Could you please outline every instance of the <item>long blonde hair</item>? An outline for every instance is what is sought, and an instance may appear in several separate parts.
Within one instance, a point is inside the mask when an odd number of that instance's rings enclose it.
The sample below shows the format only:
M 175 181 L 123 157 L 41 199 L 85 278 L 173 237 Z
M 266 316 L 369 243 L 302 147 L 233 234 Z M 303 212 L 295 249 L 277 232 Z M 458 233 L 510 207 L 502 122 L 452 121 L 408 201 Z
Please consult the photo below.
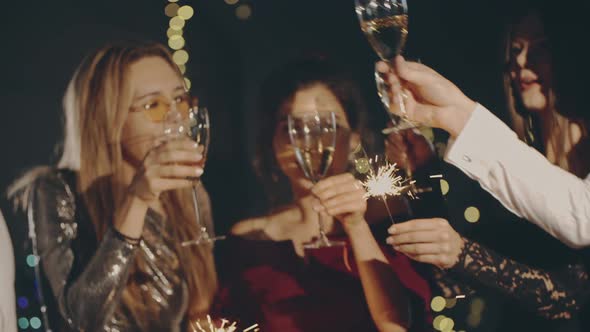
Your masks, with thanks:
M 130 65 L 143 58 L 156 56 L 163 59 L 182 76 L 166 48 L 156 43 L 128 43 L 108 45 L 98 50 L 85 59 L 77 70 L 68 87 L 64 98 L 65 132 L 63 151 L 57 167 L 71 169 L 77 172 L 78 188 L 94 225 L 99 239 L 104 235 L 124 194 L 122 174 L 123 160 L 120 141 L 122 129 L 131 105 L 131 90 L 127 78 Z M 189 292 L 189 315 L 191 319 L 201 317 L 208 311 L 217 288 L 217 280 L 211 248 L 204 246 L 195 246 L 183 247 L 179 245 L 183 241 L 196 238 L 198 233 L 192 210 L 190 192 L 184 190 L 163 193 L 161 199 L 169 221 L 172 225 L 176 253 L 179 257 L 179 262 L 165 262 L 175 269 L 181 269 L 187 281 Z M 155 300 L 143 298 L 134 275 L 143 270 L 145 263 L 141 255 L 137 255 L 134 268 L 131 273 L 122 299 L 124 304 L 130 309 L 138 324 L 149 319 L 159 307 Z

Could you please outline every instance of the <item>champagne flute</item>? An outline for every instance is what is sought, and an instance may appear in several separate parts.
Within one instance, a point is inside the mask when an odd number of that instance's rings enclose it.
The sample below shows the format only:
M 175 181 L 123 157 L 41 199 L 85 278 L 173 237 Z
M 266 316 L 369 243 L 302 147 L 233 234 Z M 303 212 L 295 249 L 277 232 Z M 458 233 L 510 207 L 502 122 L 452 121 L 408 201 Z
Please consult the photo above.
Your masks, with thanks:
M 176 110 L 176 106 L 172 103 L 171 109 L 167 114 L 164 123 L 164 135 L 166 139 L 180 139 L 187 136 L 197 143 L 201 148 L 202 159 L 200 163 L 203 168 L 206 160 L 210 138 L 210 125 L 209 116 L 207 108 L 194 105 L 189 109 L 187 120 L 180 111 Z M 199 233 L 196 239 L 185 241 L 180 245 L 185 246 L 207 244 L 211 244 L 216 241 L 225 239 L 225 236 L 211 236 L 207 228 L 201 219 L 200 208 L 198 202 L 198 193 L 196 185 L 200 180 L 200 178 L 194 178 L 195 184 L 192 188 L 192 198 L 196 221 Z
M 337 127 L 335 113 L 330 111 L 317 111 L 315 112 L 288 116 L 288 127 L 290 140 L 295 152 L 296 159 L 301 169 L 306 177 L 315 184 L 325 177 L 332 164 L 337 137 Z M 327 238 L 321 213 L 318 213 L 318 217 L 319 237 L 314 241 L 304 244 L 304 248 L 312 249 L 345 245 L 343 241 L 332 241 Z
M 396 55 L 401 54 L 406 41 L 408 30 L 408 12 L 406 0 L 355 0 L 356 12 L 360 23 L 361 29 L 367 37 L 372 47 L 381 59 L 390 64 L 393 70 L 392 62 Z M 415 127 L 415 124 L 408 119 L 403 98 L 403 94 L 400 81 L 396 80 L 393 85 L 394 94 L 393 102 L 397 105 L 399 116 L 390 111 L 390 100 L 388 92 L 389 86 L 381 76 L 379 72 L 375 71 L 375 78 L 378 92 L 381 101 L 386 108 L 388 114 L 393 125 L 389 132 L 399 131 Z
M 408 34 L 408 11 L 407 0 L 355 0 L 356 12 L 360 23 L 361 29 L 367 37 L 372 47 L 380 58 L 389 64 L 392 70 L 396 71 L 392 62 L 396 56 L 402 53 Z M 393 82 L 393 101 L 389 96 L 389 85 L 382 77 L 379 72 L 375 71 L 377 90 L 381 101 L 385 107 L 392 123 L 392 127 L 383 130 L 383 134 L 387 135 L 407 130 L 413 130 L 418 132 L 416 123 L 407 118 L 407 114 L 403 98 L 404 94 L 402 90 L 401 82 L 397 79 Z M 411 192 L 418 193 L 431 190 L 431 188 L 420 188 L 418 184 L 411 183 Z M 407 163 L 404 169 L 406 177 L 413 178 L 412 166 Z M 394 102 L 398 112 L 391 112 L 390 102 Z

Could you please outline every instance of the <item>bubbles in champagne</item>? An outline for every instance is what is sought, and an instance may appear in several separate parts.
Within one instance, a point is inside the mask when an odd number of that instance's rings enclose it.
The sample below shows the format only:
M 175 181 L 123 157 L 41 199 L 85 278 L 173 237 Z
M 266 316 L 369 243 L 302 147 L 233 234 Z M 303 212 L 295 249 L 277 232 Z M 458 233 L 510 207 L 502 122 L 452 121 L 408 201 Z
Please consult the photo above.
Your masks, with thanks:
M 305 149 L 295 148 L 295 155 L 306 177 L 312 181 L 317 182 L 325 176 L 332 163 L 334 151 L 334 147 L 331 146 L 317 149 Z
M 405 44 L 408 32 L 408 15 L 395 15 L 362 22 L 361 27 L 364 33 L 366 34 L 371 45 L 381 59 L 388 61 L 392 59 L 397 55 L 400 54 Z

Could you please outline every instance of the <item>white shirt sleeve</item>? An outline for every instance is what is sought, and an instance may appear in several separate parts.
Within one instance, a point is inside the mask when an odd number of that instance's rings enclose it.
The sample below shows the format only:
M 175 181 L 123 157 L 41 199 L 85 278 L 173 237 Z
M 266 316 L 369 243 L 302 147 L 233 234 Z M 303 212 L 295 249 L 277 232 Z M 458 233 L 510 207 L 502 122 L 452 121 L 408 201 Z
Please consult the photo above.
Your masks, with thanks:
M 590 175 L 582 179 L 550 163 L 543 155 L 520 140 L 514 132 L 479 103 L 457 139 L 449 142 L 445 160 L 460 169 L 471 178 L 477 181 L 509 210 L 521 217 L 527 219 L 572 248 L 578 248 L 590 245 Z
M 0 331 L 17 331 L 16 322 L 16 305 L 14 288 L 15 278 L 14 258 L 12 246 L 8 230 L 1 212 L 0 213 L 0 295 Z

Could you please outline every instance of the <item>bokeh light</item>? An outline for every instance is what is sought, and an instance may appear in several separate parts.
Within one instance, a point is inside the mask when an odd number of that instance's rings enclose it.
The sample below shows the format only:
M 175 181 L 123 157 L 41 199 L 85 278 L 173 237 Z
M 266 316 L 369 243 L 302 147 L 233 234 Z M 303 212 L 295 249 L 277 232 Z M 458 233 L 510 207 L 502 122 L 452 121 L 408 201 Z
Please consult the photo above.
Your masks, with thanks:
M 178 67 L 181 73 L 184 74 L 185 74 L 186 70 L 186 65 L 178 65 Z
M 184 80 L 186 89 L 189 90 L 190 90 L 192 84 L 190 80 L 191 79 L 189 79 L 185 77 Z
M 181 30 L 185 25 L 185 20 L 184 20 L 178 16 L 176 16 L 172 18 L 171 17 L 169 25 L 170 27 L 171 28 L 175 30 Z
M 466 209 L 464 213 L 464 216 L 467 221 L 471 223 L 475 223 L 479 221 L 480 217 L 480 211 L 475 207 L 471 206 Z
M 445 315 L 439 315 L 435 317 L 433 321 L 433 325 L 434 329 L 439 330 L 440 330 L 440 325 L 442 320 L 448 317 L 444 316 Z
M 176 16 L 178 12 L 179 6 L 178 4 L 174 3 L 169 3 L 169 4 L 165 6 L 165 15 L 171 18 Z
M 182 29 L 178 30 L 172 28 L 168 28 L 167 31 L 167 37 L 170 38 L 173 36 L 178 35 L 182 36 L 183 32 Z
M 184 50 L 178 50 L 173 53 L 173 61 L 178 65 L 183 65 L 187 63 L 189 58 L 188 52 L 187 52 Z
M 38 258 L 34 255 L 30 254 L 32 255 L 28 255 L 26 258 L 27 265 L 31 267 L 35 267 L 38 263 Z
M 241 5 L 236 8 L 236 17 L 242 20 L 247 20 L 252 14 L 252 10 L 250 6 L 245 4 Z
M 447 318 L 442 319 L 439 325 L 439 329 L 444 332 L 451 332 L 454 326 L 454 322 L 451 318 L 445 317 Z
M 19 297 L 17 301 L 19 308 L 24 309 L 28 307 L 29 303 L 27 298 L 23 296 L 24 297 Z
M 485 307 L 485 303 L 481 298 L 475 297 L 470 303 L 469 315 L 467 317 L 467 323 L 469 326 L 474 328 L 479 326 L 481 322 L 482 317 L 482 313 Z
M 485 302 L 480 298 L 475 298 L 471 301 L 470 306 L 470 308 L 471 312 L 476 312 L 481 313 L 485 308 Z
M 178 9 L 178 16 L 184 20 L 189 20 L 194 14 L 194 10 L 191 6 L 187 5 L 184 5 Z
M 34 329 L 39 329 L 41 326 L 41 320 L 37 317 L 32 317 L 30 320 L 30 326 Z
M 178 50 L 182 49 L 185 45 L 185 39 L 180 35 L 175 35 L 171 36 L 168 42 L 169 47 L 174 50 Z
M 448 182 L 444 179 L 440 179 L 441 194 L 446 195 L 449 191 L 450 187 Z
M 446 302 L 444 298 L 440 296 L 435 296 L 431 301 L 431 307 L 434 312 L 439 312 L 443 310 L 445 308 Z
M 455 298 L 448 298 L 450 299 L 446 299 L 446 303 L 445 308 L 450 309 L 454 307 L 455 307 L 456 303 L 457 303 L 457 299 Z
M 229 5 L 234 5 L 238 3 L 240 1 L 238 0 L 225 0 L 225 3 Z
M 469 314 L 466 320 L 469 327 L 475 328 L 479 326 L 481 322 L 481 314 Z
M 18 319 L 18 324 L 19 328 L 23 329 L 27 329 L 29 326 L 29 322 L 27 318 L 23 317 L 22 317 Z

